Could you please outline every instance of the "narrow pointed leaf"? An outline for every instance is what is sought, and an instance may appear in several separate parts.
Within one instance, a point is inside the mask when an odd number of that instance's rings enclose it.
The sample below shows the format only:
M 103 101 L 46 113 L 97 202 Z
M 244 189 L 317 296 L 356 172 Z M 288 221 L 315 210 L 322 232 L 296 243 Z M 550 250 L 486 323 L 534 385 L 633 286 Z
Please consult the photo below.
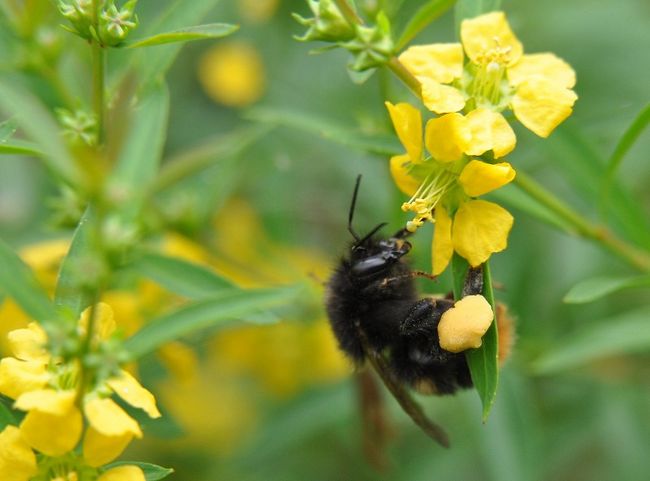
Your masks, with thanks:
M 43 158 L 47 167 L 58 176 L 68 183 L 75 184 L 81 180 L 82 175 L 64 143 L 60 135 L 60 129 L 57 123 L 40 100 L 17 83 L 4 78 L 0 83 L 0 109 L 12 116 L 24 132 L 29 140 L 35 142 L 37 149 L 45 154 Z
M 476 349 L 471 349 L 466 352 L 466 357 L 474 385 L 483 406 L 482 418 L 485 423 L 495 400 L 498 382 L 498 339 L 497 322 L 496 318 L 482 338 L 482 345 Z M 463 288 L 469 267 L 466 260 L 454 253 L 452 261 L 453 286 L 454 298 L 458 300 L 462 297 Z M 484 263 L 483 268 L 483 280 L 484 284 L 483 295 L 496 313 L 489 263 Z
M 367 134 L 352 126 L 341 126 L 340 122 L 323 118 L 313 114 L 283 109 L 267 108 L 258 107 L 250 110 L 245 115 L 249 119 L 293 128 L 306 131 L 332 141 L 361 151 L 385 155 L 394 155 L 401 152 L 401 148 L 393 135 L 380 134 L 372 135 Z
M 171 257 L 152 252 L 147 252 L 133 266 L 135 270 L 172 292 L 179 295 L 194 299 L 213 297 L 223 290 L 236 288 L 233 284 L 213 271 L 203 266 L 179 258 Z
M 409 21 L 402 32 L 396 45 L 396 50 L 399 51 L 406 47 L 415 36 L 437 18 L 446 12 L 457 0 L 430 0 L 420 7 Z
M 650 309 L 645 307 L 640 309 L 624 313 L 596 322 L 588 322 L 583 329 L 566 336 L 563 342 L 559 342 L 534 362 L 532 366 L 534 372 L 540 374 L 550 374 L 571 369 L 587 364 L 596 360 L 618 355 L 650 352 L 650 329 L 648 329 L 648 320 L 650 316 Z
M 59 270 L 54 300 L 57 307 L 65 308 L 71 312 L 73 318 L 77 319 L 83 310 L 91 304 L 91 298 L 88 293 L 78 289 L 75 281 L 79 272 L 75 267 L 75 263 L 85 256 L 91 254 L 90 237 L 90 232 L 92 215 L 92 211 L 89 207 L 82 217 L 74 233 L 69 250 L 62 262 Z
M 280 305 L 285 304 L 295 297 L 298 289 L 284 287 L 273 289 L 245 290 L 228 290 L 215 297 L 186 305 L 178 310 L 153 320 L 125 342 L 126 349 L 136 358 L 148 353 L 165 343 L 204 329 L 224 324 L 228 321 L 241 318 L 254 313 Z
M 174 473 L 174 469 L 164 467 L 149 463 L 130 461 L 120 461 L 109 464 L 103 468 L 104 472 L 112 468 L 130 465 L 138 466 L 143 471 L 146 481 L 159 481 Z
M 568 293 L 564 297 L 564 302 L 578 304 L 591 302 L 605 296 L 624 289 L 640 287 L 650 287 L 650 275 L 642 275 L 638 276 L 603 276 L 585 280 L 572 287 Z
M 137 48 L 155 46 L 179 42 L 185 42 L 204 39 L 219 38 L 227 36 L 237 31 L 239 27 L 236 25 L 220 23 L 207 24 L 189 27 L 169 32 L 161 33 L 137 41 L 127 46 L 127 48 Z
M 35 157 L 42 157 L 44 156 L 43 152 L 39 149 L 37 145 L 31 142 L 24 141 L 20 140 L 11 140 L 11 141 L 0 142 L 0 155 L 27 155 Z
M 10 297 L 32 318 L 39 321 L 55 320 L 58 316 L 56 309 L 43 288 L 39 284 L 33 272 L 7 244 L 0 240 L 0 290 Z

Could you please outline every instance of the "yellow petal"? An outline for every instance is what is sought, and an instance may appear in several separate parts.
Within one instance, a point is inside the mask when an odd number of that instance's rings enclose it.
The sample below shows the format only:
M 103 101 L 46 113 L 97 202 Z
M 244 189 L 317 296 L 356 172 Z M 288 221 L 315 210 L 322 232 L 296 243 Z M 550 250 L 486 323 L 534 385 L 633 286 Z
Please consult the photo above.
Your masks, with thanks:
M 451 308 L 444 312 L 438 325 L 439 344 L 445 350 L 456 353 L 472 348 L 477 348 L 481 346 L 482 338 L 494 319 L 494 314 L 488 301 L 481 295 L 470 295 L 461 299 Z
M 501 187 L 512 181 L 515 177 L 516 173 L 510 164 L 506 162 L 495 164 L 491 164 L 477 160 L 471 160 L 464 168 L 459 178 L 459 181 L 467 195 L 471 197 L 478 197 Z
M 60 456 L 72 450 L 77 444 L 81 435 L 83 422 L 81 414 L 78 409 L 73 407 L 64 415 L 54 415 L 35 410 L 30 411 L 23 420 L 20 426 L 21 433 L 29 445 L 36 450 L 49 456 Z
M 393 125 L 398 137 L 405 148 L 412 162 L 416 163 L 421 160 L 422 152 L 422 119 L 420 111 L 408 103 L 399 103 L 394 105 L 387 101 L 385 104 L 389 112 Z
M 456 161 L 461 158 L 469 140 L 469 132 L 466 125 L 466 119 L 460 113 L 451 113 L 428 121 L 426 126 L 425 139 L 426 147 L 434 159 L 443 163 Z
M 107 385 L 126 402 L 134 407 L 142 409 L 152 418 L 157 418 L 162 416 L 157 408 L 155 399 L 152 393 L 141 386 L 139 382 L 130 374 L 123 370 L 119 377 L 108 379 Z
M 455 251 L 467 260 L 472 267 L 477 267 L 487 260 L 493 253 L 503 251 L 507 246 L 507 239 L 514 220 L 511 214 L 503 208 L 496 204 L 481 200 L 472 200 L 462 204 L 455 215 L 452 230 L 452 237 Z
M 453 80 L 461 77 L 463 72 L 463 51 L 461 43 L 440 43 L 442 44 L 419 45 L 410 47 L 399 56 L 400 61 L 410 73 L 417 77 L 427 77 L 439 83 L 451 83 Z
M 572 108 L 578 96 L 571 90 L 560 87 L 538 78 L 532 78 L 520 84 L 516 91 L 511 104 L 515 115 L 522 124 L 541 137 L 548 137 L 555 128 L 572 113 Z
M 89 427 L 86 432 L 83 442 L 83 456 L 88 465 L 95 467 L 99 467 L 112 461 L 120 455 L 132 440 L 133 436 L 130 432 L 119 436 L 106 436 L 100 433 L 91 427 Z
M 91 426 L 100 433 L 106 436 L 122 436 L 129 433 L 138 438 L 142 438 L 142 433 L 137 422 L 132 418 L 120 407 L 115 402 L 108 398 L 95 398 L 84 403 L 84 411 Z
M 36 323 L 32 322 L 27 328 L 10 331 L 7 335 L 10 347 L 13 353 L 18 359 L 25 360 L 33 360 L 46 361 L 50 358 L 44 347 L 47 341 L 47 336 L 44 330 Z
M 494 152 L 494 158 L 499 158 L 505 156 L 514 149 L 516 142 L 516 137 L 514 132 L 506 120 L 501 114 L 485 108 L 478 108 L 466 114 L 467 125 L 471 134 L 471 138 L 468 143 L 465 153 L 469 155 L 480 155 L 490 150 Z
M 37 463 L 35 455 L 30 447 L 23 438 L 19 429 L 9 424 L 0 434 L 0 478 L 4 481 L 27 481 L 37 473 Z
M 512 65 L 518 61 L 523 53 L 523 47 L 512 31 L 503 12 L 492 12 L 470 19 L 461 21 L 461 39 L 466 55 L 475 63 L 481 63 L 485 61 L 485 55 L 492 54 L 497 50 L 504 56 L 503 63 L 507 66 Z
M 36 410 L 45 413 L 61 416 L 66 414 L 73 408 L 76 395 L 76 391 L 72 390 L 61 391 L 57 391 L 53 389 L 38 389 L 24 393 L 16 399 L 14 407 L 26 411 Z
M 439 205 L 435 208 L 434 216 L 435 222 L 435 228 L 432 243 L 432 275 L 438 275 L 445 270 L 451 259 L 453 252 L 452 238 L 451 234 L 452 230 L 452 222 L 446 210 L 443 206 Z
M 0 360 L 0 392 L 11 398 L 16 399 L 23 393 L 44 387 L 47 384 L 49 377 L 44 363 L 39 361 L 22 361 L 10 357 Z
M 94 333 L 94 338 L 100 340 L 107 339 L 115 330 L 116 326 L 112 308 L 107 303 L 99 302 L 95 308 Z M 86 332 L 91 311 L 90 307 L 83 311 L 79 322 L 79 326 L 82 334 Z
M 572 89 L 576 82 L 576 75 L 574 70 L 567 62 L 551 53 L 539 53 L 537 54 L 523 55 L 517 63 L 508 68 L 507 73 L 510 85 L 516 86 L 529 79 L 535 77 L 539 77 L 549 82 L 557 87 Z
M 110 469 L 97 478 L 97 481 L 145 481 L 146 479 L 143 472 L 139 467 L 131 465 L 124 466 L 120 466 Z
M 441 84 L 433 80 L 426 77 L 417 77 L 417 80 L 420 82 L 423 101 L 424 105 L 430 110 L 436 113 L 441 114 L 460 111 L 465 106 L 465 98 L 460 90 L 450 86 Z
M 410 175 L 407 167 L 410 163 L 408 154 L 404 154 L 391 157 L 390 162 L 390 171 L 394 181 L 398 188 L 404 193 L 409 196 L 412 196 L 417 190 L 420 184 L 420 181 Z

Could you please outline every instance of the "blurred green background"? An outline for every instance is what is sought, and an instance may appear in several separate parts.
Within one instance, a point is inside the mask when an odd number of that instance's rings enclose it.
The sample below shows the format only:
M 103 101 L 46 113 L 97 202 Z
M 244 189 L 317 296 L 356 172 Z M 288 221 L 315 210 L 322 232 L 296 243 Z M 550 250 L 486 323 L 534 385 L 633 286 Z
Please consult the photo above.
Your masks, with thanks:
M 209 338 L 194 338 L 189 343 L 199 360 L 199 374 L 191 384 L 170 384 L 157 359 L 146 359 L 139 371 L 157 395 L 164 411 L 178 413 L 145 427 L 145 440 L 134 443 L 124 457 L 176 468 L 175 480 L 432 480 L 557 481 L 642 480 L 650 470 L 649 345 L 633 338 L 648 339 L 648 290 L 628 290 L 589 304 L 565 305 L 561 298 L 579 281 L 597 275 L 631 273 L 626 265 L 587 241 L 571 237 L 531 217 L 513 202 L 507 204 L 516 219 L 507 251 L 492 257 L 498 299 L 507 304 L 516 321 L 517 341 L 513 355 L 502 370 L 497 401 L 487 424 L 481 425 L 479 397 L 472 391 L 445 398 L 417 397 L 432 418 L 446 426 L 453 444 L 448 452 L 430 442 L 384 392 L 389 438 L 381 456 L 387 466 L 380 473 L 364 457 L 357 379 L 351 368 L 330 349 L 316 290 L 312 310 L 282 327 L 233 329 Z M 387 219 L 393 231 L 407 219 L 398 208 L 403 199 L 390 179 L 387 160 L 290 125 L 297 118 L 318 119 L 356 136 L 393 135 L 383 104 L 386 92 L 392 101 L 410 98 L 398 82 L 381 71 L 361 86 L 349 81 L 344 52 L 308 55 L 315 45 L 298 43 L 291 36 L 303 33 L 289 13 L 309 13 L 304 1 L 270 1 L 268 15 L 259 15 L 266 1 L 221 1 L 204 20 L 238 23 L 242 29 L 229 39 L 188 44 L 170 71 L 171 112 L 166 152 L 169 159 L 223 134 L 242 135 L 263 124 L 271 128 L 235 156 L 226 156 L 208 169 L 161 195 L 161 209 L 168 214 L 168 228 L 200 244 L 210 243 L 216 264 L 226 259 L 254 285 L 325 277 L 345 249 L 347 210 L 356 174 L 364 174 L 355 221 L 360 231 Z M 647 248 L 648 225 L 629 228 L 619 214 L 602 208 L 598 184 L 603 168 L 590 162 L 585 149 L 607 159 L 625 129 L 648 101 L 650 90 L 650 3 L 644 0 L 505 1 L 502 6 L 527 52 L 552 51 L 569 62 L 577 72 L 579 98 L 573 116 L 546 141 L 518 128 L 518 146 L 509 161 L 549 188 L 590 219 L 610 222 L 622 237 Z M 51 226 L 57 189 L 42 166 L 32 158 L 0 157 L 0 236 L 18 247 L 67 234 Z M 259 81 L 249 88 L 260 93 L 229 107 L 206 93 L 214 79 L 206 55 L 233 42 L 245 45 Z M 650 214 L 649 135 L 645 134 L 628 154 L 617 176 L 647 220 Z M 451 11 L 417 37 L 415 43 L 452 40 L 455 32 Z M 411 261 L 421 270 L 430 266 L 430 229 L 417 235 Z M 172 0 L 139 0 L 141 29 Z M 57 18 L 50 23 L 66 49 L 77 50 L 83 63 L 85 44 L 57 28 Z M 54 108 L 59 101 L 42 80 L 29 75 L 27 81 Z M 395 20 L 398 31 L 421 2 L 404 1 Z M 422 283 L 423 290 L 440 293 L 450 289 L 445 277 L 438 284 Z M 6 75 L 15 53 L 4 49 L 0 57 Z M 10 42 L 5 21 L 1 43 Z M 202 83 L 198 75 L 202 64 L 208 70 Z M 119 65 L 119 52 L 111 60 Z

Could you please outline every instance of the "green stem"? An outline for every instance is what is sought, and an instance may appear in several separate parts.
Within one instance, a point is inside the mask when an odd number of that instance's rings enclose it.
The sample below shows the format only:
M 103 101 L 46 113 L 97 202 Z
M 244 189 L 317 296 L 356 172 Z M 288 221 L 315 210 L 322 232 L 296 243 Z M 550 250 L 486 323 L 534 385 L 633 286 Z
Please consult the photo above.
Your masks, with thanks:
M 604 226 L 592 224 L 531 178 L 519 170 L 514 182 L 526 193 L 570 224 L 578 235 L 596 242 L 632 266 L 644 272 L 650 272 L 650 254 L 638 249 L 619 238 Z
M 392 57 L 386 65 L 418 98 L 422 100 L 421 86 L 419 81 L 410 73 L 398 59 L 397 57 Z
M 335 2 L 337 6 L 347 21 L 352 25 L 357 24 L 361 25 L 364 23 L 362 18 L 358 15 L 354 8 L 351 6 L 347 0 L 336 0 Z
M 92 339 L 94 334 L 97 314 L 97 307 L 99 299 L 99 289 L 91 296 L 92 301 L 89 307 L 88 321 L 86 328 L 86 333 L 82 343 L 79 355 L 80 367 L 80 374 L 76 400 L 79 407 L 82 408 L 83 398 L 89 379 L 89 373 L 87 368 L 84 363 L 88 353 L 89 353 L 92 346 Z
M 92 59 L 92 79 L 93 89 L 92 91 L 93 99 L 92 103 L 97 123 L 98 135 L 98 145 L 103 145 L 105 138 L 105 78 L 106 52 L 102 45 L 95 39 L 91 43 Z M 93 24 L 96 32 L 98 32 L 100 2 L 97 0 L 93 0 Z

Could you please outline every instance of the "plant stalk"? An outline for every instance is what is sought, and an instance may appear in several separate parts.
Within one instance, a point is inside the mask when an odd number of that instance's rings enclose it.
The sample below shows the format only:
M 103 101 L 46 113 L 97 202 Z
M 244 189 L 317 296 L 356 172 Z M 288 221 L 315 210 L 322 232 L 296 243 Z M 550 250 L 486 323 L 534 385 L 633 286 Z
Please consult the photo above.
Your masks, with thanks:
M 640 250 L 619 238 L 605 226 L 597 225 L 589 222 L 525 173 L 518 171 L 515 182 L 523 191 L 573 226 L 577 234 L 584 238 L 592 240 L 642 272 L 650 272 L 650 253 Z

